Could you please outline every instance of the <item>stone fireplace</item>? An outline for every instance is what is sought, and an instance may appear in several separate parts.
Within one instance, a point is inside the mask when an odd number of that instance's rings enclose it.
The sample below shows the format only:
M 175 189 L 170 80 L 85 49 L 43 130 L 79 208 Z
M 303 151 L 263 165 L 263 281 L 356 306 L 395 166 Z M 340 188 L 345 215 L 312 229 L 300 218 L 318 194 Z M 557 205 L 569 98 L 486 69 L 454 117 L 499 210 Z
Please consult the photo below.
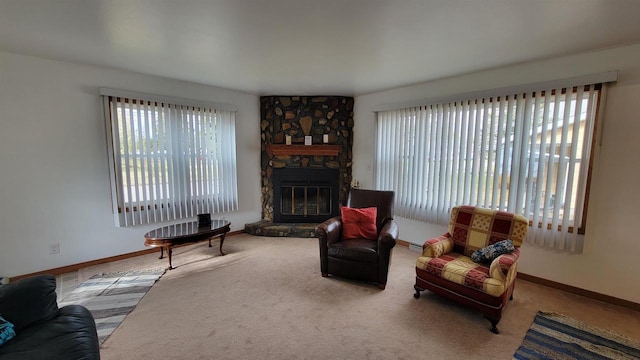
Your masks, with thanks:
M 257 235 L 278 236 L 303 236 L 314 237 L 313 230 L 318 223 L 338 214 L 340 205 L 346 202 L 352 177 L 353 109 L 354 101 L 353 97 L 331 96 L 264 96 L 260 98 L 261 120 L 261 165 L 262 221 L 245 225 L 245 232 Z M 311 145 L 305 145 L 305 141 L 311 140 Z M 274 188 L 274 181 L 279 182 Z

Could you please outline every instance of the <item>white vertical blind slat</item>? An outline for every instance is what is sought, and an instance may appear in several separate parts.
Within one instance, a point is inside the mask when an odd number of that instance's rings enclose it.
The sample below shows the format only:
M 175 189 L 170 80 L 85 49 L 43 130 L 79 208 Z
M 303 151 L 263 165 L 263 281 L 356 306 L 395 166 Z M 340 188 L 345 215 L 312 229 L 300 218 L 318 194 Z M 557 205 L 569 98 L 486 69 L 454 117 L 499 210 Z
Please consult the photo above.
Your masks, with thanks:
M 438 120 L 436 124 L 437 132 L 437 139 L 438 139 L 435 156 L 438 161 L 438 166 L 436 170 L 438 175 L 434 177 L 435 182 L 434 185 L 434 193 L 437 194 L 437 200 L 434 207 L 438 221 L 442 221 L 441 211 L 444 207 L 444 200 L 446 194 L 444 184 L 444 179 L 446 179 L 446 164 L 447 160 L 446 147 L 447 141 L 442 141 L 445 139 L 448 126 L 448 120 L 447 116 L 449 112 L 449 104 L 444 104 L 438 107 Z
M 168 108 L 163 105 L 159 111 L 162 119 L 161 128 L 162 133 L 166 134 L 166 138 L 163 140 L 162 153 L 163 154 L 161 166 L 163 190 L 163 212 L 164 216 L 163 220 L 173 219 L 173 212 L 175 207 L 171 205 L 173 201 L 172 194 L 172 189 L 171 185 L 172 181 L 171 172 L 171 150 L 172 145 L 171 140 L 171 128 L 168 115 L 170 114 Z
M 515 115 L 513 111 L 515 99 L 515 94 L 508 97 L 505 128 L 503 144 L 503 152 L 502 150 L 503 157 L 502 170 L 501 174 L 503 177 L 501 182 L 500 199 L 500 209 L 504 211 L 509 211 L 509 195 L 507 189 L 508 184 L 510 180 L 513 181 L 513 179 L 508 179 L 504 178 L 505 175 L 511 172 L 512 167 L 511 162 L 513 154 L 512 148 L 506 144 L 511 140 L 513 140 L 515 145 L 515 137 L 512 137 L 513 123 L 515 122 L 509 119 L 514 119 Z
M 141 110 L 142 105 L 140 100 L 135 105 L 135 111 L 136 121 L 134 127 L 137 125 L 136 133 L 138 142 L 134 139 L 134 144 L 137 144 L 134 155 L 136 160 L 136 169 L 138 169 L 138 177 L 136 177 L 137 187 L 139 189 L 138 206 L 138 219 L 141 224 L 144 223 L 147 216 L 146 201 L 147 198 L 144 165 L 144 161 L 146 154 L 144 150 L 144 141 L 142 141 L 143 126 Z
M 481 141 L 473 141 L 472 139 L 473 150 L 470 156 L 472 164 L 471 177 L 471 184 L 470 203 L 480 204 L 478 190 L 481 155 L 481 148 L 482 144 Z M 474 130 L 473 139 L 481 139 L 482 135 L 481 127 L 482 119 L 480 99 L 473 102 L 474 126 Z
M 151 199 L 153 198 L 153 176 L 151 146 L 150 141 L 145 140 L 150 137 L 150 118 L 148 108 L 149 102 L 144 100 L 142 112 L 143 112 L 144 116 L 141 120 L 142 124 L 141 133 L 141 137 L 145 139 L 142 143 L 142 147 L 144 152 L 144 162 L 142 166 L 144 170 L 145 178 L 147 178 L 145 189 L 145 217 L 146 223 L 152 222 L 153 210 L 153 203 Z
M 117 170 L 122 168 L 122 161 L 121 157 L 115 154 L 119 154 L 120 144 L 118 126 L 118 107 L 114 103 L 115 99 L 104 95 L 103 100 L 104 114 L 107 125 L 106 127 L 109 133 L 107 142 L 108 150 L 110 155 L 109 160 L 110 171 L 111 177 L 110 181 L 112 190 L 111 193 L 113 215 L 116 226 L 124 225 L 124 219 L 120 217 L 121 212 L 118 199 L 122 196 L 122 172 Z
M 150 146 L 150 154 L 152 155 L 152 159 L 150 162 L 152 166 L 152 171 L 149 173 L 152 174 L 153 182 L 151 186 L 154 190 L 153 203 L 153 218 L 149 222 L 157 222 L 162 221 L 163 216 L 162 203 L 157 201 L 158 199 L 162 199 L 161 184 L 162 186 L 161 177 L 162 172 L 160 168 L 160 163 L 161 163 L 159 150 L 160 148 L 160 139 L 158 128 L 158 119 L 157 110 L 155 102 L 149 102 L 150 128 L 150 139 L 148 139 Z
M 441 110 L 441 105 L 431 106 L 430 138 L 430 143 L 433 144 L 430 148 L 429 158 L 429 162 L 431 166 L 429 181 L 428 195 L 430 212 L 430 216 L 437 215 L 438 197 L 439 195 L 437 190 L 439 175 L 438 177 L 440 161 L 439 163 L 440 156 L 439 151 L 440 140 L 439 127 L 438 125 L 442 123 Z
M 222 115 L 220 121 L 221 119 L 222 128 L 228 130 L 229 123 L 227 118 L 223 115 L 227 115 L 225 114 L 220 114 Z M 223 161 L 222 164 L 223 164 L 222 169 L 222 177 L 223 177 L 227 176 L 230 169 L 229 167 L 225 165 L 227 163 Z M 223 183 L 223 188 L 221 192 L 223 195 L 227 193 L 230 189 L 231 188 L 227 185 Z M 226 200 L 222 202 L 223 210 L 223 211 L 227 211 L 229 207 L 229 205 Z M 223 141 L 227 140 L 228 139 L 223 139 Z M 222 154 L 223 156 L 226 154 Z
M 450 204 L 457 203 L 460 192 L 460 175 L 463 171 L 460 171 L 460 165 L 461 163 L 459 154 L 461 153 L 462 142 L 461 141 L 461 136 L 465 130 L 462 125 L 462 113 L 461 109 L 462 105 L 460 102 L 455 102 L 455 120 L 453 134 L 453 145 L 451 169 L 452 173 L 451 180 L 451 189 Z
M 126 114 L 131 112 L 131 106 L 127 109 L 125 103 L 122 109 L 122 118 L 121 116 L 122 134 L 121 143 L 124 144 L 123 149 L 123 154 L 125 162 L 125 169 L 126 169 L 130 169 L 131 163 L 128 138 L 130 131 L 128 124 Z M 133 180 L 132 178 L 133 174 L 128 170 L 125 172 L 124 182 L 126 189 L 126 201 L 133 205 L 134 198 L 131 185 Z M 130 205 L 129 207 L 123 207 L 122 210 L 125 214 L 126 224 L 136 225 L 133 221 L 133 210 Z
M 168 151 L 168 168 L 170 176 L 169 182 L 170 190 L 170 196 L 171 200 L 170 204 L 171 210 L 171 218 L 176 219 L 181 218 L 179 204 L 181 200 L 181 194 L 177 191 L 181 185 L 180 182 L 180 175 L 178 172 L 179 165 L 177 158 L 179 155 L 180 150 L 175 148 L 180 141 L 178 137 L 180 133 L 180 123 L 181 119 L 177 117 L 178 113 L 176 107 L 169 104 L 167 108 L 167 118 L 172 119 L 176 119 L 176 121 L 168 122 L 169 131 L 167 132 L 167 136 L 169 144 Z M 179 154 L 174 154 L 176 152 Z
M 212 198 L 213 192 L 211 186 L 211 163 L 210 142 L 209 138 L 212 136 L 210 123 L 211 121 L 211 109 L 203 109 L 201 116 L 203 117 L 202 126 L 202 133 L 203 137 L 202 140 L 203 144 L 202 146 L 203 156 L 205 160 L 203 172 L 204 177 L 203 180 L 206 197 L 205 206 L 202 213 L 211 213 Z
M 509 202 L 508 211 L 520 213 L 524 213 L 528 212 L 528 208 L 526 204 L 528 195 L 524 185 L 526 181 L 526 175 L 528 170 L 526 166 L 527 163 L 523 163 L 524 158 L 522 155 L 523 151 L 520 149 L 526 149 L 526 143 L 524 137 L 528 136 L 526 123 L 528 104 L 530 97 L 525 98 L 523 94 L 519 94 L 516 100 L 516 106 L 514 122 L 513 149 L 511 159 L 511 171 L 508 173 L 511 174 L 509 190 Z
M 394 188 L 398 188 L 401 174 L 402 166 L 401 141 L 404 127 L 402 115 L 396 114 L 394 121 L 396 125 L 394 131 L 397 134 L 399 134 L 399 136 L 393 139 L 392 147 L 392 153 L 394 156 L 392 163 L 397 167 L 393 173 L 393 178 L 392 183 Z
M 485 187 L 487 170 L 485 157 L 487 157 L 488 135 L 489 116 L 488 115 L 488 102 L 482 99 L 478 107 L 481 107 L 480 114 L 479 128 L 481 140 L 478 143 L 479 153 L 475 156 L 479 155 L 477 159 L 478 163 L 476 194 L 477 198 L 476 203 L 482 206 L 486 207 L 486 191 Z
M 572 94 L 571 89 L 567 89 L 563 97 L 564 102 L 558 103 L 564 106 L 558 111 L 563 111 L 562 115 L 563 121 L 563 125 L 560 131 L 560 142 L 558 154 L 558 169 L 555 180 L 557 184 L 565 184 L 566 172 L 565 170 L 567 166 L 566 148 L 568 145 L 568 131 L 571 126 L 571 120 Z M 552 229 L 556 229 L 561 225 L 560 208 L 566 194 L 566 189 L 563 187 L 558 190 L 553 204 Z M 555 232 L 553 236 L 556 247 L 563 251 L 566 247 L 566 240 L 561 236 L 561 232 Z M 563 227 L 560 231 L 564 231 Z
M 569 155 L 568 176 L 567 183 L 573 185 L 576 168 L 579 166 L 577 156 L 580 131 L 581 116 L 584 92 L 584 87 L 580 86 L 577 90 L 575 103 L 572 114 L 574 121 L 571 128 L 572 132 L 570 157 Z M 571 216 L 563 216 L 563 228 L 568 230 L 571 225 L 573 228 L 573 234 L 567 238 L 567 249 L 575 252 L 577 229 L 579 223 L 576 221 L 570 222 Z M 574 190 L 573 186 L 568 186 L 563 211 L 564 214 L 572 214 L 573 210 L 571 206 L 574 202 L 572 201 L 574 194 Z
M 472 170 L 472 158 L 473 142 L 471 141 L 473 132 L 474 124 L 471 114 L 472 110 L 470 101 L 465 101 L 463 109 L 464 113 L 464 120 L 465 124 L 464 129 L 465 151 L 463 152 L 464 172 L 463 198 L 461 203 L 470 203 L 471 199 L 471 183 L 473 171 Z

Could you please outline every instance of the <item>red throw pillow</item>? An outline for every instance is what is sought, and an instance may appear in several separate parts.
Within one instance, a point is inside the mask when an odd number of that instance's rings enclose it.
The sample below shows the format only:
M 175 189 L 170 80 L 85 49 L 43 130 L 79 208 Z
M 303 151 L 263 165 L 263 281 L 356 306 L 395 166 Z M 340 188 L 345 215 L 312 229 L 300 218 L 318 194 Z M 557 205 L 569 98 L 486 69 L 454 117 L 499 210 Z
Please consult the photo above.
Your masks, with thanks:
M 341 208 L 342 220 L 342 235 L 343 239 L 349 239 L 362 238 L 376 240 L 377 238 L 377 228 L 376 223 L 377 211 L 377 207 L 361 208 L 350 208 L 345 206 Z

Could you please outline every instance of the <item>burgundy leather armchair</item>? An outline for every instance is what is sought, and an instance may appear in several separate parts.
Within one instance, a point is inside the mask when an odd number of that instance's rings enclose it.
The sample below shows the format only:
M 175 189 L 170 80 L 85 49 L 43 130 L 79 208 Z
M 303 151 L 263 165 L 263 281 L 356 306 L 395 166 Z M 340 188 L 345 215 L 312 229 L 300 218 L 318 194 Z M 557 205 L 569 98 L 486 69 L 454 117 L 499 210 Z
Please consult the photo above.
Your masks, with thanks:
M 357 189 L 351 189 L 346 206 L 354 208 L 377 207 L 376 227 L 378 236 L 376 240 L 362 239 L 342 239 L 342 217 L 335 217 L 327 220 L 316 227 L 315 232 L 319 240 L 321 272 L 323 277 L 331 275 L 377 284 L 380 289 L 384 289 L 386 285 L 392 250 L 396 243 L 399 231 L 397 223 L 393 219 L 393 213 L 394 191 L 384 191 Z

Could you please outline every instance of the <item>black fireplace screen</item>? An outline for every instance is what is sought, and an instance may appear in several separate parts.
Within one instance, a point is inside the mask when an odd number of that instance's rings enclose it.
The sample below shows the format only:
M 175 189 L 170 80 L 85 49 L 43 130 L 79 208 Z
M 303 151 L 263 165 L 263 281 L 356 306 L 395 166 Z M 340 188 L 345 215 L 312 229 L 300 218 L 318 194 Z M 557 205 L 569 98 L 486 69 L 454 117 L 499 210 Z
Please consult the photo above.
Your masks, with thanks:
M 284 168 L 286 169 L 275 169 L 272 178 L 274 189 L 274 222 L 320 222 L 338 214 L 338 189 L 339 171 L 332 169 Z
M 282 215 L 298 215 L 302 216 L 317 215 L 331 215 L 331 187 L 327 186 L 306 186 L 281 186 L 281 202 L 280 211 Z

